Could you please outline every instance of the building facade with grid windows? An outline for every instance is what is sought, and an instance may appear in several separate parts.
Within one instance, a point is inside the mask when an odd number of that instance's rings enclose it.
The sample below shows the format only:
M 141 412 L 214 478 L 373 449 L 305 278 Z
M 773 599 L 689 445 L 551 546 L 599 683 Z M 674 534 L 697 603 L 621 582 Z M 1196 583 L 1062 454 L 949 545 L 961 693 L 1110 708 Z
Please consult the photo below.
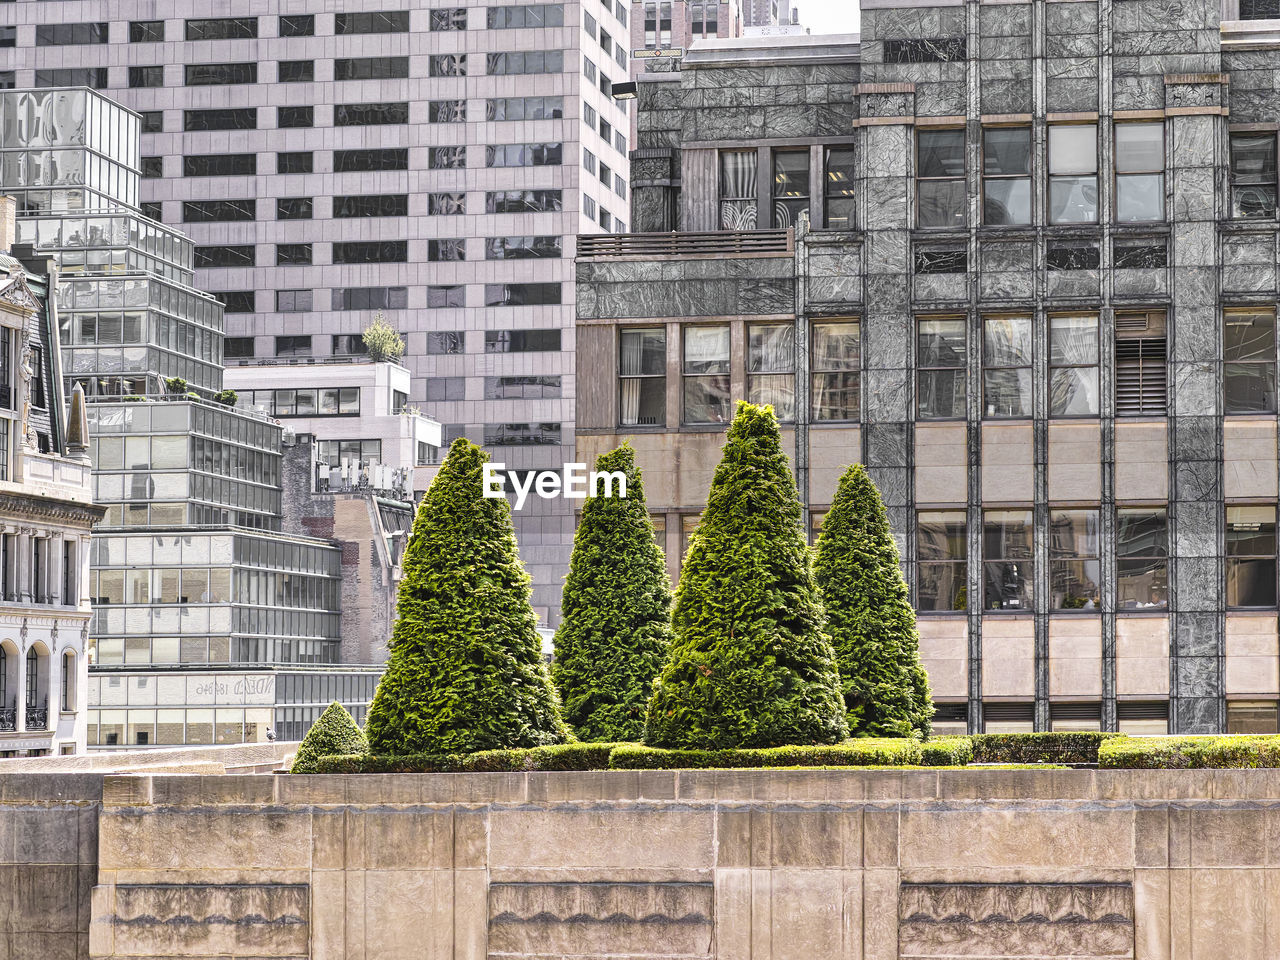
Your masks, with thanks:
M 1280 103 L 1270 85 L 1280 51 L 1265 22 L 1276 11 L 1246 0 L 1220 19 L 1217 6 L 1135 0 L 1103 5 L 1042 1 L 1008 4 L 863 5 L 862 37 L 710 41 L 689 51 L 678 74 L 641 76 L 632 219 L 635 235 L 581 240 L 578 281 L 578 444 L 584 458 L 631 437 L 646 473 L 646 491 L 673 575 L 703 503 L 735 399 L 775 405 L 816 536 L 844 464 L 862 461 L 882 489 L 919 615 L 921 643 L 944 731 L 1093 730 L 1188 733 L 1277 730 L 1280 654 L 1277 632 L 1277 149 Z

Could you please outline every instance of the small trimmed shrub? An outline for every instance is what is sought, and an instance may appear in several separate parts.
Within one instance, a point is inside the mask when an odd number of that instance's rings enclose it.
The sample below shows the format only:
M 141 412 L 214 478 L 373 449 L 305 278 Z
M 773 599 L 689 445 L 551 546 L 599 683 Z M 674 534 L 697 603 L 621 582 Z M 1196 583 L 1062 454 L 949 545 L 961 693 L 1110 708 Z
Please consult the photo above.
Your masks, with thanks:
M 368 748 L 365 736 L 348 711 L 335 700 L 312 725 L 301 743 L 291 768 L 291 773 L 307 773 L 316 772 L 316 764 L 322 758 L 363 752 Z
M 593 495 L 586 499 L 575 535 L 570 567 L 563 591 L 562 621 L 556 632 L 552 676 L 561 697 L 564 718 L 580 739 L 590 741 L 635 741 L 642 736 L 646 704 L 669 648 L 672 595 L 663 555 L 657 546 L 633 449 L 626 445 L 597 457 L 595 471 L 622 474 L 626 477 L 626 497 Z
M 692 535 L 677 590 L 671 651 L 648 706 L 644 740 L 654 747 L 701 750 L 840 743 L 848 734 L 834 653 L 823 631 L 824 618 L 801 521 L 801 505 L 772 407 L 739 403 L 701 520 Z
M 167 394 L 184 395 L 188 393 L 188 381 L 181 377 L 171 377 L 163 379 Z
M 238 393 L 234 389 L 226 388 L 216 393 L 212 398 L 213 401 L 222 405 L 229 407 L 234 407 L 238 401 Z
M 1207 768 L 1280 768 L 1280 736 L 1223 735 L 1218 736 L 1162 737 L 1133 738 L 1118 736 L 1104 742 L 1098 752 L 1099 767 L 1109 769 L 1184 769 Z
M 406 548 L 387 668 L 375 692 L 366 727 L 371 753 L 383 755 L 470 753 L 562 743 L 570 739 L 543 658 L 536 616 L 530 605 L 529 577 L 519 558 L 509 503 L 504 499 L 483 497 L 482 470 L 488 456 L 466 438 L 458 438 L 422 500 Z
M 920 765 L 929 767 L 948 766 L 962 767 L 967 765 L 973 761 L 974 748 L 970 738 L 963 736 L 933 738 L 922 743 Z
M 1044 732 L 1040 733 L 990 734 L 975 735 L 969 738 L 973 745 L 973 763 L 1021 764 L 1028 763 L 1098 763 L 1100 746 L 1107 741 L 1122 735 L 1114 733 L 1084 732 L 1067 732 L 1063 733 Z
M 815 547 L 814 573 L 827 617 L 826 632 L 837 658 L 848 725 L 853 736 L 909 736 L 914 731 L 926 736 L 930 733 L 933 708 L 928 679 L 920 657 L 916 620 L 884 505 L 877 488 L 860 463 L 849 466 L 841 478 Z

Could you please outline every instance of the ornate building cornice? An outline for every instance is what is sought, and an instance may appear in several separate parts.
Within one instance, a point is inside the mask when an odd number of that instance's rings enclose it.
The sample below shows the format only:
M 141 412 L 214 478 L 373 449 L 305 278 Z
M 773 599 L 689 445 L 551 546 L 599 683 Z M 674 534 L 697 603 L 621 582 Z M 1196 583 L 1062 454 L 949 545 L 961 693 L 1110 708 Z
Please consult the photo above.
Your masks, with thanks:
M 78 502 L 40 495 L 36 493 L 24 494 L 0 491 L 0 525 L 5 519 L 18 518 L 36 521 L 59 522 L 71 525 L 91 525 L 102 519 L 106 511 L 105 507 L 95 504 Z

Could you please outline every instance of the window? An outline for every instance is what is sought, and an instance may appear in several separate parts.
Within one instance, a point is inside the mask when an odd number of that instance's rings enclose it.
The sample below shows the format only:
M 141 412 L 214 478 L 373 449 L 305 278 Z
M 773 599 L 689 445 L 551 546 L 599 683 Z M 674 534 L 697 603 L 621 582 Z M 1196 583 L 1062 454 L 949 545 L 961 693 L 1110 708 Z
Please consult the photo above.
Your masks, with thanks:
M 409 57 L 378 57 L 376 58 L 342 58 L 334 60 L 334 79 L 338 81 L 380 79 L 403 79 L 409 76 Z
M 1115 313 L 1116 340 L 1115 347 L 1115 411 L 1117 416 L 1163 416 L 1167 415 L 1166 328 L 1165 315 L 1161 312 Z
M 427 302 L 428 308 L 465 308 L 465 285 L 445 285 L 443 286 L 429 286 L 427 291 L 428 295 Z
M 561 331 L 557 329 L 550 330 L 523 330 L 489 331 L 485 333 L 485 353 L 558 352 L 561 348 Z
M 559 73 L 563 71 L 563 52 L 558 50 L 499 52 L 486 54 L 486 74 L 491 75 L 514 75 Z
M 518 237 L 492 237 L 485 240 L 486 259 L 493 260 L 529 259 L 540 258 L 557 258 L 562 256 L 562 238 L 558 236 L 520 236 Z
M 16 71 L 12 70 L 0 70 L 0 89 L 12 89 L 16 88 Z M 37 82 L 37 86 L 41 85 Z
M 409 11 L 391 11 L 389 12 L 357 13 L 335 14 L 335 34 L 340 35 L 380 33 L 409 33 Z
M 212 294 L 224 304 L 224 313 L 251 313 L 255 311 L 255 291 L 225 291 Z M 228 342 L 235 338 L 228 338 Z M 253 338 L 241 338 L 251 340 Z
M 311 356 L 311 336 L 275 336 L 275 354 L 279 357 L 302 357 Z
M 612 215 L 608 210 L 601 207 L 599 214 L 599 220 L 601 227 L 607 232 L 612 230 Z
M 562 192 L 558 190 L 517 190 L 515 191 L 491 192 L 486 193 L 486 213 L 509 213 L 554 212 L 562 210 Z
M 130 66 L 128 70 L 128 87 L 133 88 L 156 88 L 164 86 L 164 66 Z
M 310 312 L 313 308 L 313 290 L 276 290 L 276 311 L 281 313 L 294 312 Z
M 1277 147 L 1276 134 L 1268 131 L 1230 134 L 1230 166 L 1232 216 L 1238 218 L 1275 218 L 1277 209 Z
M 408 152 L 406 148 L 391 148 L 389 149 L 343 150 L 334 151 L 333 164 L 334 172 L 368 172 L 384 170 L 408 170 Z
M 558 119 L 564 116 L 563 97 L 553 96 L 535 97 L 495 98 L 486 100 L 486 119 L 492 121 L 531 120 L 544 119 Z
M 1228 701 L 1226 705 L 1227 717 L 1227 733 L 1232 734 L 1276 734 L 1280 723 L 1280 704 L 1272 700 L 1258 701 Z M 1242 13 L 1250 0 L 1241 0 Z M 1269 20 L 1271 11 L 1267 11 Z
M 277 108 L 277 127 L 282 129 L 295 128 L 311 128 L 314 124 L 314 106 L 294 106 Z
M 561 425 L 557 423 L 518 423 L 486 424 L 484 428 L 484 444 L 506 446 L 551 445 L 559 445 L 561 441 Z
M 1030 317 L 987 317 L 983 319 L 983 416 L 990 418 L 1029 418 L 1032 414 L 1032 392 L 1031 379 L 1032 323 Z
M 276 244 L 276 259 L 277 265 L 310 265 L 312 261 L 312 243 L 307 243 Z
M 853 147 L 827 147 L 825 153 L 825 181 L 824 226 L 829 229 L 842 230 L 853 230 L 855 223 L 854 216 L 856 189 L 856 167 Z
M 284 83 L 293 82 L 308 82 L 314 80 L 314 60 L 295 60 L 291 61 L 278 61 L 278 82 Z M 334 79 L 342 79 L 340 76 Z
M 344 459 L 354 463 L 365 464 L 381 461 L 381 440 L 332 440 L 330 441 L 317 441 L 317 455 L 319 462 L 332 467 L 339 466 Z
M 516 6 L 492 6 L 487 9 L 487 29 L 497 29 L 559 27 L 564 25 L 564 17 L 563 4 L 536 4 Z
M 408 194 L 392 194 L 390 195 L 376 195 L 334 196 L 333 201 L 333 217 L 338 218 L 369 217 L 402 217 L 408 215 Z
M 597 37 L 598 33 L 598 27 L 596 19 L 589 13 L 584 11 L 584 30 L 594 41 Z
M 129 42 L 133 43 L 144 42 L 163 42 L 165 38 L 164 20 L 149 20 L 147 21 L 132 21 L 129 25 Z
M 428 122 L 435 123 L 466 122 L 466 100 L 444 100 L 442 101 L 431 101 L 428 105 Z
M 591 197 L 584 193 L 582 197 L 582 214 L 589 220 L 594 221 L 596 216 L 597 208 L 595 200 Z
M 583 152 L 583 166 L 586 171 L 595 175 L 598 166 L 596 156 L 584 147 Z
M 923 419 L 963 419 L 966 414 L 966 321 L 962 318 L 925 318 L 918 321 L 917 356 L 917 370 L 918 418 Z
M 583 73 L 588 81 L 595 84 L 597 77 L 597 70 L 595 64 L 589 59 L 584 56 Z
M 683 419 L 685 423 L 726 423 L 730 418 L 730 328 L 726 325 L 710 326 L 687 326 L 683 328 Z
M 1168 587 L 1168 530 L 1166 509 L 1157 507 L 1138 507 L 1117 509 L 1116 541 L 1117 571 L 1116 603 L 1119 610 L 1150 608 L 1163 609 L 1167 607 Z
M 624 328 L 619 331 L 620 345 L 619 381 L 620 385 L 619 419 L 622 426 L 645 426 L 664 425 L 666 421 L 665 403 L 666 395 L 666 335 L 664 327 L 654 328 Z
M 1223 341 L 1225 414 L 1276 413 L 1276 345 L 1274 308 L 1224 309 L 1224 328 Z
M 433 193 L 428 195 L 428 215 L 461 215 L 465 213 L 465 193 Z
M 252 244 L 238 246 L 195 246 L 194 251 L 194 265 L 197 269 L 204 268 L 227 267 L 242 267 L 255 265 L 255 248 Z
M 1048 150 L 1049 184 L 1049 223 L 1092 223 L 1097 221 L 1098 208 L 1097 157 L 1097 125 L 1083 125 L 1053 125 L 1049 127 Z
M 229 63 L 189 64 L 184 67 L 185 84 L 190 86 L 205 85 L 229 85 L 257 83 L 257 62 L 236 62 Z
M 257 128 L 257 108 L 235 108 L 229 109 L 183 110 L 184 131 L 252 130 Z
M 1049 518 L 1050 609 L 1059 610 L 1081 609 L 1088 610 L 1101 610 L 1099 543 L 1100 533 L 1098 510 L 1051 510 Z
M 428 240 L 428 262 L 457 262 L 466 260 L 465 250 L 466 244 L 465 239 L 445 238 Z
M 141 112 L 142 119 L 141 128 L 141 133 L 154 133 L 163 132 L 163 120 L 164 116 L 163 111 L 157 110 L 155 111 L 145 111 Z
M 810 191 L 809 151 L 773 151 L 774 178 L 773 189 L 773 227 L 786 228 L 797 224 L 801 215 L 808 212 Z
M 512 283 L 508 284 L 485 284 L 485 306 L 514 306 L 557 305 L 562 303 L 562 289 L 560 283 Z
M 613 130 L 612 125 L 607 121 L 602 118 L 599 121 L 599 135 L 607 146 L 611 141 Z
M 252 221 L 256 218 L 256 201 L 252 199 L 238 200 L 188 201 L 183 201 L 183 222 L 229 222 Z
M 523 144 L 492 145 L 485 148 L 486 166 L 491 168 L 560 165 L 562 161 L 562 143 L 531 143 Z
M 718 20 L 719 0 L 695 0 L 689 4 L 691 14 L 692 36 L 699 38 L 717 37 L 718 29 Z
M 486 377 L 484 381 L 484 399 L 553 399 L 562 397 L 562 378 L 558 376 L 500 376 L 498 377 Z M 464 399 L 460 385 L 457 397 L 450 396 L 446 399 Z M 461 382 L 464 378 L 456 378 Z M 430 380 L 428 386 L 430 390 Z
M 104 22 L 90 22 L 88 23 L 68 23 L 44 24 L 36 26 L 36 46 L 103 44 L 108 43 L 108 24 Z
M 1098 355 L 1098 319 L 1096 315 L 1056 315 L 1049 318 L 1050 375 L 1049 404 L 1051 417 L 1091 417 L 1099 414 Z
M 917 608 L 922 611 L 964 611 L 967 607 L 967 567 L 966 516 L 963 511 L 921 512 L 917 514 Z
M 189 41 L 200 40 L 249 39 L 258 37 L 258 22 L 256 18 L 218 18 L 214 19 L 190 19 L 185 22 L 185 39 Z
M 985 511 L 984 516 L 984 608 L 988 610 L 1030 611 L 1032 607 L 1032 513 L 1028 511 Z
M 429 60 L 429 76 L 433 78 L 456 77 L 462 77 L 467 76 L 467 54 L 440 54 L 431 56 Z
M 621 131 L 615 131 L 614 136 L 614 146 L 617 151 L 625 157 L 627 155 L 628 149 L 627 139 Z
M 598 120 L 598 116 L 594 108 L 589 104 L 583 103 L 583 120 L 585 125 L 589 128 L 594 131 Z
M 293 15 L 291 16 L 279 16 L 278 21 L 278 36 L 283 37 L 294 37 L 315 36 L 315 15 Z
M 919 227 L 963 227 L 966 223 L 965 155 L 965 135 L 963 130 L 919 131 L 917 150 L 917 186 L 918 206 L 917 219 Z
M 1154 221 L 1164 220 L 1164 123 L 1117 123 L 1114 128 L 1116 161 L 1116 219 L 1121 222 Z
M 246 359 L 254 357 L 254 337 L 227 337 L 224 342 L 224 358 L 229 359 Z
M 860 323 L 855 320 L 814 322 L 812 329 L 812 349 L 813 353 L 811 382 L 814 421 L 857 421 L 860 413 Z
M 627 184 L 625 179 L 619 174 L 615 174 L 614 179 L 614 192 L 621 198 L 625 200 L 627 197 Z M 619 226 L 619 232 L 623 232 L 621 226 Z
M 256 153 L 240 154 L 189 155 L 184 157 L 184 177 L 204 177 L 247 176 L 256 174 Z
M 461 331 L 428 331 L 427 336 L 427 355 L 462 355 L 465 351 L 465 334 Z
M 760 405 L 772 405 L 779 420 L 788 421 L 795 419 L 795 329 L 792 323 L 775 324 L 749 324 L 748 331 L 747 389 L 749 402 Z
M 1274 607 L 1276 603 L 1276 508 L 1272 506 L 1227 506 L 1226 511 L 1226 579 L 1228 607 Z
M 283 152 L 277 154 L 277 172 L 293 174 L 309 173 L 313 172 L 314 166 L 313 155 L 311 151 L 302 151 L 298 152 Z
M 645 7 L 645 20 L 644 24 L 645 46 L 651 49 L 659 47 L 669 48 L 671 44 L 672 0 L 660 0 L 660 2 L 646 2 Z
M 407 287 L 349 287 L 333 289 L 332 294 L 332 310 L 370 310 L 403 309 L 407 308 Z
M 431 402 L 445 402 L 460 401 L 465 399 L 466 377 L 432 377 L 427 380 L 426 387 L 426 401 Z
M 338 264 L 382 263 L 400 263 L 407 262 L 407 241 L 369 241 L 365 242 L 334 242 L 332 262 Z
M 367 349 L 360 334 L 338 334 L 331 337 L 331 356 L 359 356 L 367 354 Z
M 460 146 L 429 147 L 428 158 L 428 169 L 463 169 L 466 165 L 466 146 Z
M 992 127 L 983 130 L 983 222 L 990 225 L 1023 225 L 1031 223 L 1031 131 L 1029 127 Z
M 719 178 L 720 224 L 722 230 L 755 230 L 757 222 L 757 151 L 720 151 L 719 158 L 720 167 Z
M 467 12 L 465 7 L 456 7 L 434 10 L 430 11 L 430 18 L 429 29 L 434 32 L 443 31 L 459 31 L 467 29 Z
M 382 103 L 338 104 L 334 106 L 334 126 L 354 126 L 404 124 L 409 123 L 409 107 L 407 102 Z
M 277 202 L 277 220 L 287 220 L 312 219 L 313 209 L 313 202 L 311 197 L 299 197 L 297 198 L 280 198 Z
M 143 202 L 139 204 L 139 209 L 143 216 L 156 221 L 163 221 L 163 203 L 158 202 Z

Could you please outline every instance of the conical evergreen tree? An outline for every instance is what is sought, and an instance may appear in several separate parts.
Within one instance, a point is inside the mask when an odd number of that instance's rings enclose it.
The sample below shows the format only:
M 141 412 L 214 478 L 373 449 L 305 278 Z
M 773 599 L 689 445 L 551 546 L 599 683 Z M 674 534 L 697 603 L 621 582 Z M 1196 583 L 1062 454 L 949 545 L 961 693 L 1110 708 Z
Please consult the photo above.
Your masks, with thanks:
M 388 665 L 370 707 L 366 731 L 373 754 L 446 753 L 535 746 L 563 742 L 568 736 L 543 659 L 535 615 L 530 605 L 529 578 L 520 560 L 507 500 L 482 497 L 482 470 L 488 456 L 464 437 L 456 441 L 419 507 L 402 563 L 403 572 Z
M 929 735 L 933 710 L 927 675 L 920 660 L 915 613 L 909 602 L 907 585 L 899 564 L 899 555 L 880 494 L 861 464 L 853 464 L 842 475 L 830 511 L 826 514 L 816 546 L 814 569 L 827 617 L 826 631 L 838 661 L 849 729 L 857 736 L 905 736 L 914 731 Z
M 663 554 L 656 544 L 633 448 L 626 444 L 597 458 L 596 472 L 621 472 L 626 478 L 626 497 L 589 496 L 583 507 L 562 602 L 563 619 L 556 635 L 553 677 L 563 703 L 564 717 L 580 740 L 600 742 L 637 741 L 642 737 L 646 704 L 669 647 L 672 596 Z
M 712 484 L 703 516 L 690 541 L 676 595 L 672 649 L 648 708 L 645 738 L 650 745 L 673 748 L 723 748 L 836 743 L 847 735 L 834 652 L 822 631 L 823 617 L 801 524 L 801 506 L 772 408 L 740 403 Z
M 348 711 L 335 700 L 317 719 L 311 726 L 300 745 L 291 768 L 292 773 L 315 773 L 315 762 L 322 757 L 365 753 L 367 749 L 366 738 Z

